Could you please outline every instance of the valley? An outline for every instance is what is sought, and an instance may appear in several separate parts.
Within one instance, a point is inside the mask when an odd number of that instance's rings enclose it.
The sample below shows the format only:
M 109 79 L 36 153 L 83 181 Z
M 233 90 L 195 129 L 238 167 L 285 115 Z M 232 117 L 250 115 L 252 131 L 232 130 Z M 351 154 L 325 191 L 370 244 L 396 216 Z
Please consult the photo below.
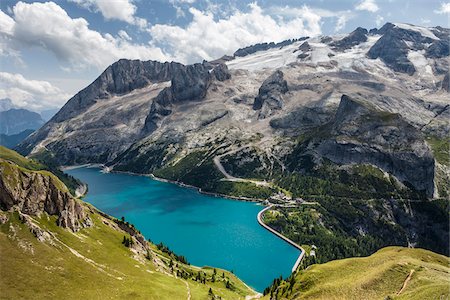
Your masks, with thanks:
M 11 150 L 0 146 L 0 248 L 8 258 L 0 263 L 8 278 L 0 281 L 0 289 L 8 292 L 4 298 L 35 298 L 56 297 L 176 299 L 420 299 L 448 297 L 449 277 L 450 172 L 449 29 L 388 22 L 379 28 L 368 30 L 360 27 L 344 35 L 300 37 L 275 43 L 261 43 L 238 49 L 232 54 L 199 63 L 186 64 L 153 60 L 120 59 L 107 67 L 93 82 L 77 93 L 49 120 Z M 51 289 L 54 284 L 64 286 L 63 290 Z M 103 286 L 101 295 L 95 286 Z

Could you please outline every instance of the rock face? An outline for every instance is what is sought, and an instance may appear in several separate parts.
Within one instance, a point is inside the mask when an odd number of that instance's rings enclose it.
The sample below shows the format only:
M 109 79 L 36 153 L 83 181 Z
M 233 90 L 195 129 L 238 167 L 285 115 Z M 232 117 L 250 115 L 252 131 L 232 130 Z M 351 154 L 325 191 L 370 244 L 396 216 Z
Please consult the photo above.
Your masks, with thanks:
M 15 108 L 4 111 L 0 111 L 0 134 L 12 135 L 17 134 L 23 131 L 28 129 L 35 130 L 41 127 L 45 122 L 38 113 L 32 112 L 28 110 L 24 109 L 13 109 Z
M 219 64 L 211 69 L 210 65 L 206 63 L 202 64 L 197 64 L 186 66 L 181 65 L 172 75 L 171 86 L 166 88 L 157 96 L 153 102 L 145 122 L 144 130 L 146 134 L 153 132 L 159 125 L 162 119 L 170 114 L 172 105 L 188 101 L 195 101 L 201 100 L 205 97 L 210 84 L 213 77 L 220 81 L 224 81 L 232 77 L 225 64 Z
M 421 51 L 426 48 L 425 56 L 429 58 L 441 58 L 449 55 L 449 36 L 445 34 L 448 30 L 441 28 L 435 28 L 433 31 L 426 28 L 416 28 L 408 24 L 397 24 L 387 23 L 379 30 L 372 33 L 375 34 L 382 34 L 382 36 L 371 48 L 366 55 L 373 59 L 379 58 L 395 71 L 413 75 L 416 71 L 414 64 L 409 60 L 408 55 L 410 51 Z M 423 46 L 427 44 L 432 44 L 428 47 Z
M 280 110 L 283 106 L 283 96 L 288 90 L 287 81 L 283 77 L 283 71 L 277 70 L 265 80 L 259 89 L 258 95 L 255 99 L 253 106 L 253 110 L 259 110 L 259 114 L 258 118 L 263 119 L 271 115 L 274 110 Z
M 401 33 L 393 27 L 389 29 L 386 29 L 384 34 L 375 44 L 368 52 L 368 57 L 374 59 L 379 58 L 383 60 L 386 64 L 394 70 L 398 72 L 406 73 L 412 75 L 416 71 L 414 66 L 407 57 L 408 51 L 408 45 L 400 37 Z
M 448 92 L 450 91 L 450 77 L 448 72 L 444 77 L 443 81 L 442 82 L 442 89 Z
M 336 49 L 343 50 L 349 49 L 359 44 L 367 41 L 367 36 L 368 32 L 367 29 L 366 29 L 359 27 L 357 29 L 352 32 L 347 36 L 333 43 L 332 42 L 332 46 Z
M 418 190 L 425 192 L 428 197 L 432 197 L 434 192 L 434 173 L 435 165 L 432 152 L 421 136 L 420 132 L 402 119 L 399 115 L 376 111 L 343 94 L 338 110 L 332 122 L 330 132 L 333 137 L 322 142 L 317 148 L 319 154 L 338 164 L 359 163 L 365 163 L 372 164 L 392 174 L 407 184 L 414 187 Z
M 0 159 L 0 208 L 3 210 L 8 210 L 14 207 L 24 214 L 33 216 L 42 214 L 44 212 L 49 214 L 58 216 L 58 226 L 77 231 L 91 222 L 85 213 L 83 208 L 70 194 L 67 190 L 64 190 L 65 186 L 54 176 L 47 172 L 40 172 L 26 171 L 7 161 Z

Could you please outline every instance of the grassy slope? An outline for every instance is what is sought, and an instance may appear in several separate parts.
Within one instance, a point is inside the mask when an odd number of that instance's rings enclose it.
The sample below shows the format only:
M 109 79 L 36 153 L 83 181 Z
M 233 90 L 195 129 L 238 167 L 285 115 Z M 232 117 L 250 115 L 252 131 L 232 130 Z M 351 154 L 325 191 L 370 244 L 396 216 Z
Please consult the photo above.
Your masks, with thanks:
M 41 228 L 54 233 L 58 240 L 53 244 L 39 242 L 24 224 L 19 221 L 17 213 L 5 212 L 11 218 L 6 224 L 0 225 L 0 252 L 2 256 L 0 263 L 1 276 L 0 285 L 1 294 L 0 299 L 43 299 L 51 296 L 55 298 L 76 299 L 84 298 L 121 299 L 184 299 L 188 297 L 186 283 L 182 279 L 157 271 L 157 265 L 151 261 L 143 259 L 142 253 L 140 261 L 133 258 L 133 252 L 121 244 L 124 233 L 105 224 L 112 223 L 94 212 L 90 212 L 95 226 L 73 233 L 56 225 L 56 217 L 44 215 L 40 218 L 34 218 Z M 225 288 L 225 281 L 208 282 L 203 285 L 191 279 L 187 279 L 193 299 L 208 299 L 209 286 L 213 289 L 214 293 L 226 299 L 244 298 L 245 294 L 253 294 L 234 275 L 225 271 L 226 276 L 236 288 L 235 292 Z M 163 261 L 169 261 L 165 254 L 159 251 L 152 245 L 153 258 Z M 179 267 L 197 274 L 199 268 L 178 263 Z M 78 256 L 64 245 L 68 246 L 86 258 L 93 261 L 95 265 Z M 213 269 L 201 269 L 210 276 Z M 222 269 L 217 272 L 222 275 Z
M 450 295 L 450 277 L 449 258 L 424 249 L 411 249 L 399 247 L 388 247 L 380 250 L 368 257 L 338 260 L 319 265 L 314 265 L 296 275 L 292 291 L 289 291 L 289 284 L 284 281 L 280 286 L 279 299 L 333 299 L 441 299 L 447 299 Z M 401 295 L 397 295 L 411 270 L 415 270 Z M 284 293 L 280 292 L 284 287 Z
M 46 169 L 44 165 L 36 161 L 27 159 L 16 152 L 12 150 L 2 146 L 0 146 L 0 158 L 14 162 L 16 164 L 21 167 L 31 170 L 39 170 Z
M 145 259 L 146 253 L 136 254 L 122 244 L 123 237 L 127 234 L 118 228 L 112 220 L 102 216 L 88 204 L 84 204 L 94 224 L 92 227 L 73 233 L 56 225 L 56 216 L 43 215 L 39 217 L 33 217 L 33 221 L 42 229 L 53 234 L 52 242 L 39 242 L 26 225 L 21 222 L 17 212 L 0 212 L 3 215 L 8 217 L 8 221 L 0 226 L 0 251 L 1 255 L 0 266 L 0 299 L 45 299 L 51 298 L 80 299 L 183 299 L 188 298 L 188 284 L 192 299 L 209 299 L 208 292 L 210 287 L 215 294 L 225 299 L 242 299 L 249 294 L 255 293 L 231 273 L 217 269 L 217 280 L 212 283 L 213 268 L 200 268 L 175 262 L 178 267 L 172 272 L 168 266 L 171 259 L 167 254 L 158 250 L 156 246 L 149 244 L 152 250 L 152 260 Z M 18 162 L 20 166 L 3 161 L 4 168 L 16 167 L 30 171 L 26 167 L 35 169 L 36 163 L 25 158 L 12 151 L 2 151 L 2 157 L 12 162 Z M 177 268 L 192 274 L 185 280 L 174 277 Z M 194 280 L 198 272 L 206 273 L 206 284 Z M 33 172 L 40 172 L 58 179 L 47 171 L 38 170 Z M 226 283 L 229 279 L 232 289 L 226 289 Z

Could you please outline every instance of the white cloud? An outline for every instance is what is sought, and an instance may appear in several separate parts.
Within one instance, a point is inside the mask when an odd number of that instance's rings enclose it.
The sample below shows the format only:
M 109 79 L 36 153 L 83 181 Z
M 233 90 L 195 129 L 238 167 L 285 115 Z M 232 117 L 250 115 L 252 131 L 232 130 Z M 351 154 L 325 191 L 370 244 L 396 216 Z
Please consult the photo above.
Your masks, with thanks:
M 384 22 L 384 17 L 380 15 L 377 15 L 375 22 L 376 22 L 377 27 L 380 27 Z
M 16 74 L 4 72 L 0 72 L 0 98 L 10 98 L 13 102 L 15 106 L 22 107 L 37 111 L 48 108 L 60 107 L 69 99 L 71 95 L 54 86 L 50 83 L 46 81 L 32 80 L 27 79 L 20 74 Z
M 144 28 L 147 26 L 146 20 L 135 16 L 137 8 L 134 4 L 132 0 L 68 0 L 75 3 L 82 7 L 101 13 L 105 19 L 110 20 L 114 19 L 122 21 L 139 26 L 139 27 Z
M 336 23 L 335 32 L 338 32 L 344 28 L 348 20 L 349 19 L 347 15 L 341 15 L 338 19 Z
M 351 10 L 332 11 L 320 8 L 315 8 L 307 7 L 310 11 L 317 15 L 321 18 L 331 18 L 336 20 L 336 26 L 334 31 L 338 32 L 345 28 L 345 26 L 349 20 L 356 16 Z M 287 17 L 291 18 L 295 18 L 303 14 L 306 6 L 299 8 L 287 6 L 281 7 L 279 6 L 269 7 L 269 12 L 274 15 Z
M 354 8 L 357 10 L 365 10 L 373 13 L 378 11 L 379 9 L 378 5 L 376 4 L 375 0 L 363 0 Z
M 204 59 L 209 60 L 217 58 L 225 54 L 230 54 L 241 47 L 261 42 L 273 41 L 275 42 L 308 35 L 313 36 L 321 33 L 320 22 L 321 17 L 305 6 L 301 9 L 302 13 L 288 20 L 284 19 L 275 19 L 261 9 L 257 4 L 253 3 L 250 7 L 250 11 L 246 13 L 238 11 L 225 18 L 216 19 L 213 13 L 200 11 L 191 7 L 189 11 L 194 19 L 184 28 L 178 26 L 157 24 L 148 29 L 156 43 L 168 49 L 174 57 L 183 62 L 192 62 Z
M 440 8 L 434 11 L 435 13 L 440 14 L 450 14 L 450 2 L 446 2 L 448 3 L 441 3 L 441 4 Z
M 119 36 L 120 37 L 125 40 L 129 41 L 133 40 L 132 39 L 128 34 L 127 32 L 123 30 L 119 30 L 118 34 Z
M 7 23 L 6 29 L 0 29 L 0 39 L 1 53 L 8 53 L 31 47 L 39 47 L 51 52 L 62 62 L 67 63 L 76 68 L 83 68 L 92 66 L 102 69 L 120 58 L 165 60 L 169 58 L 160 49 L 150 44 L 136 44 L 132 43 L 122 35 L 117 37 L 107 34 L 102 34 L 89 28 L 88 23 L 85 19 L 81 18 L 72 19 L 61 7 L 52 2 L 27 4 L 19 1 L 13 8 L 13 19 L 2 13 L 0 15 L 0 24 Z
M 218 58 L 225 54 L 231 54 L 238 48 L 261 42 L 280 41 L 287 39 L 321 34 L 321 16 L 336 18 L 336 14 L 323 10 L 314 10 L 304 6 L 295 10 L 295 15 L 288 15 L 292 10 L 285 7 L 285 14 L 280 13 L 275 19 L 273 11 L 265 11 L 255 3 L 251 4 L 247 13 L 235 10 L 227 16 L 218 15 L 208 10 L 202 11 L 190 7 L 189 12 L 193 17 L 191 22 L 184 27 L 169 25 L 157 24 L 147 28 L 153 40 L 146 44 L 134 43 L 126 31 L 120 29 L 116 36 L 107 33 L 103 34 L 89 28 L 88 22 L 83 18 L 71 18 L 63 8 L 53 2 L 39 3 L 28 3 L 18 2 L 14 7 L 11 17 L 0 11 L 0 55 L 14 55 L 27 48 L 40 48 L 50 52 L 60 61 L 61 67 L 65 70 L 95 67 L 101 70 L 121 58 L 164 61 L 175 60 L 184 63 L 198 62 L 204 59 L 209 60 Z M 346 20 L 341 19 L 339 25 L 343 26 Z

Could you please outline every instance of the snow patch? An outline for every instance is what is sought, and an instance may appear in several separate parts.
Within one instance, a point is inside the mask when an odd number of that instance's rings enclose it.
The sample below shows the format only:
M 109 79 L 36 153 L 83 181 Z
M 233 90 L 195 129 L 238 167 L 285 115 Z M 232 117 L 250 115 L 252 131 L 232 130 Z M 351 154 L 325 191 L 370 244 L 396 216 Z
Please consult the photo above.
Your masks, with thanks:
M 228 68 L 233 69 L 245 69 L 251 71 L 256 71 L 266 69 L 268 68 L 273 69 L 279 68 L 296 61 L 298 55 L 294 51 L 299 45 L 299 41 L 290 45 L 283 47 L 280 49 L 271 49 L 264 51 L 259 51 L 249 55 L 242 57 L 237 57 L 233 60 L 226 62 Z
M 413 64 L 417 71 L 419 76 L 424 77 L 434 77 L 431 65 L 427 58 L 424 55 L 424 50 L 419 50 L 421 51 L 409 51 L 407 56 L 408 58 Z
M 423 37 L 428 37 L 432 39 L 438 40 L 440 39 L 436 37 L 432 31 L 427 28 L 418 26 L 414 26 L 409 24 L 401 23 L 394 23 L 394 25 L 402 29 L 419 32 Z

